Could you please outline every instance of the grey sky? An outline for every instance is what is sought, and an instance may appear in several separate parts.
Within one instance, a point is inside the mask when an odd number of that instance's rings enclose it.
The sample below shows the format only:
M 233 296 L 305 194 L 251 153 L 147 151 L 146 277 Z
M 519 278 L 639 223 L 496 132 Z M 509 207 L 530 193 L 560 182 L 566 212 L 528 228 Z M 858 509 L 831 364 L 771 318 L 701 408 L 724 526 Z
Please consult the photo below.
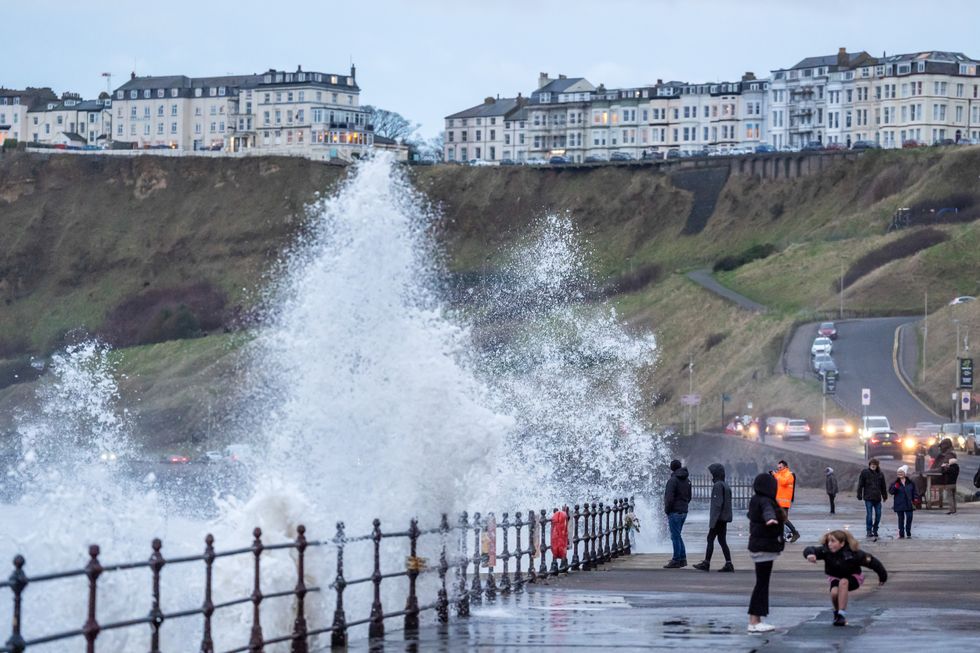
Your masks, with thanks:
M 534 89 L 539 71 L 585 77 L 608 87 L 635 86 L 661 79 L 692 81 L 736 80 L 747 70 L 764 77 L 773 68 L 788 67 L 807 56 L 833 54 L 842 46 L 879 55 L 934 49 L 961 52 L 979 59 L 977 3 L 949 0 L 932 9 L 920 0 L 867 1 L 863 0 L 684 0 L 498 0 L 440 0 L 347 2 L 304 0 L 275 2 L 180 0 L 152 3 L 99 0 L 35 0 L 4 4 L 4 37 L 0 40 L 1 82 L 5 87 L 50 86 L 58 93 L 71 89 L 91 98 L 106 88 L 101 72 L 111 72 L 113 86 L 120 86 L 134 68 L 138 75 L 185 74 L 191 76 L 260 72 L 269 68 L 343 72 L 354 59 L 364 102 L 393 110 L 422 125 L 422 134 L 432 136 L 443 128 L 443 116 L 479 103 L 487 95 L 511 96 Z

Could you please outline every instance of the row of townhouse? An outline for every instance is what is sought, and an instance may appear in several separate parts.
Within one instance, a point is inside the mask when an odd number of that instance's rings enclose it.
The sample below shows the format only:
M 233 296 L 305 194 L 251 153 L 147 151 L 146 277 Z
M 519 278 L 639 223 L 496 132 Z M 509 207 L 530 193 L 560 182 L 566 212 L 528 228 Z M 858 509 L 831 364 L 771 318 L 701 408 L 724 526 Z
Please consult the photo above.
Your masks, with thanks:
M 354 66 L 347 75 L 305 71 L 300 67 L 290 72 L 271 69 L 261 74 L 194 78 L 183 76 L 135 76 L 115 90 L 113 98 L 114 141 L 138 148 L 161 147 L 184 150 L 265 151 L 272 153 L 295 152 L 315 158 L 351 159 L 362 155 L 375 145 L 375 137 L 366 112 L 360 105 Z
M 486 98 L 482 104 L 446 117 L 445 158 L 450 161 L 467 161 L 472 159 L 521 161 L 558 155 L 580 162 L 590 155 L 607 157 L 617 151 L 636 157 L 675 148 L 692 151 L 713 147 L 752 146 L 766 142 L 765 121 L 768 82 L 748 73 L 738 82 L 695 84 L 671 82 L 630 89 L 607 89 L 601 85 L 596 87 L 584 78 L 571 78 L 561 75 L 555 80 L 542 72 L 536 89 L 528 98 Z
M 747 72 L 740 81 L 696 84 L 673 81 L 635 88 L 609 90 L 581 78 L 539 76 L 538 87 L 529 97 L 488 98 L 481 104 L 446 117 L 444 155 L 450 161 L 546 158 L 558 154 L 580 162 L 590 155 L 607 157 L 616 151 L 638 156 L 674 149 L 695 152 L 713 148 L 751 148 L 765 143 L 777 148 L 802 146 L 810 142 L 850 144 L 857 140 L 874 141 L 884 147 L 900 147 L 909 140 L 928 143 L 946 140 L 980 139 L 979 63 L 960 53 L 927 52 L 876 58 L 865 52 L 849 53 L 842 47 L 836 55 L 806 58 L 791 68 L 772 71 L 770 79 L 759 79 Z
M 76 93 L 65 93 L 59 99 L 50 88 L 28 88 L 23 90 L 0 89 L 0 144 L 8 139 L 33 143 L 80 146 L 98 146 L 108 140 L 110 131 L 109 95 L 105 93 L 97 100 L 84 100 Z

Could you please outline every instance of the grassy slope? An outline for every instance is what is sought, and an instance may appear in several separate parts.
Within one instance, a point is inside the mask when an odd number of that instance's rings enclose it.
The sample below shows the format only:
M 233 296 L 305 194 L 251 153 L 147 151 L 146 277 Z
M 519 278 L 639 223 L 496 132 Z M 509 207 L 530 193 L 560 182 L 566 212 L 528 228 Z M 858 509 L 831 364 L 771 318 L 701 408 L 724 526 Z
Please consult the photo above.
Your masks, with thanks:
M 664 273 L 658 282 L 612 301 L 634 328 L 656 330 L 661 344 L 661 362 L 647 396 L 670 398 L 654 413 L 661 422 L 680 421 L 677 397 L 688 390 L 687 356 L 695 354 L 695 391 L 706 397 L 701 422 L 718 420 L 720 392 L 734 395 L 729 412 L 751 401 L 762 411 L 820 414 L 816 383 L 785 380 L 775 371 L 782 338 L 801 311 L 836 308 L 837 294 L 831 285 L 839 273 L 838 255 L 849 261 L 897 237 L 883 234 L 894 208 L 968 189 L 980 197 L 975 181 L 980 167 L 980 147 L 963 150 L 872 153 L 805 179 L 769 181 L 731 176 L 702 235 L 680 236 L 693 197 L 650 168 L 609 167 L 590 171 L 505 168 L 436 167 L 413 170 L 412 179 L 442 214 L 436 232 L 446 246 L 450 268 L 460 272 L 491 273 L 503 251 L 528 233 L 536 218 L 548 211 L 567 211 L 590 246 L 598 276 L 606 279 L 645 264 L 658 264 Z M 0 341 L 28 337 L 32 347 L 43 351 L 67 329 L 81 324 L 93 329 L 122 298 L 140 293 L 146 279 L 155 287 L 205 279 L 248 308 L 249 292 L 260 286 L 263 272 L 300 227 L 303 204 L 336 183 L 342 173 L 326 166 L 291 160 L 204 161 L 144 159 L 95 163 L 56 157 L 46 162 L 35 159 L 0 164 L 0 198 L 11 235 L 3 244 L 0 295 L 12 301 L 0 315 Z M 234 373 L 239 341 L 230 335 L 134 348 L 119 355 L 124 391 L 137 397 L 155 431 L 177 424 L 174 438 L 196 438 L 207 418 L 205 397 Z M 979 238 L 976 223 L 945 226 L 953 240 L 877 270 L 847 289 L 846 306 L 853 310 L 917 311 L 926 285 L 934 295 L 976 292 L 975 266 L 969 266 Z M 782 252 L 721 277 L 730 286 L 777 309 L 766 316 L 746 313 L 702 290 L 676 272 L 710 264 L 720 257 L 762 242 L 774 242 Z M 30 386 L 23 384 L 0 391 L 0 407 L 24 401 Z M 709 348 L 711 334 L 728 334 Z

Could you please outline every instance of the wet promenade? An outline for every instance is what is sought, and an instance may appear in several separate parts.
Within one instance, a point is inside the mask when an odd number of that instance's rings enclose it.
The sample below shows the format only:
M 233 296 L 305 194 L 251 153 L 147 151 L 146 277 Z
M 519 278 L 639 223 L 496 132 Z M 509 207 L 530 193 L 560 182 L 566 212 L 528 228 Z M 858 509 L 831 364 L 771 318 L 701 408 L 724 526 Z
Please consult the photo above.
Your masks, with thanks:
M 952 517 L 936 511 L 917 511 L 911 540 L 895 540 L 895 517 L 888 503 L 884 507 L 880 541 L 861 543 L 883 561 L 890 574 L 889 582 L 880 588 L 873 572 L 868 571 L 866 584 L 854 594 L 848 610 L 849 627 L 831 627 L 832 616 L 822 564 L 812 565 L 803 559 L 801 550 L 828 529 L 846 526 L 859 535 L 864 532 L 864 504 L 841 497 L 836 517 L 830 518 L 819 492 L 803 491 L 791 517 L 804 537 L 788 547 L 775 567 L 772 583 L 770 620 L 778 630 L 764 635 L 746 633 L 746 607 L 755 577 L 746 550 L 746 521 L 738 514 L 729 534 L 737 573 L 702 572 L 694 569 L 662 570 L 670 553 L 641 554 L 611 562 L 598 571 L 566 577 L 533 586 L 527 593 L 474 607 L 470 619 L 455 619 L 443 629 L 434 624 L 423 627 L 417 642 L 402 642 L 394 632 L 379 650 L 458 651 L 601 651 L 689 651 L 703 648 L 712 651 L 815 651 L 922 650 L 980 651 L 980 504 L 967 505 Z M 690 565 L 702 559 L 706 515 L 693 513 L 685 531 Z M 368 650 L 368 642 L 353 642 L 352 650 Z M 714 569 L 724 561 L 716 546 Z

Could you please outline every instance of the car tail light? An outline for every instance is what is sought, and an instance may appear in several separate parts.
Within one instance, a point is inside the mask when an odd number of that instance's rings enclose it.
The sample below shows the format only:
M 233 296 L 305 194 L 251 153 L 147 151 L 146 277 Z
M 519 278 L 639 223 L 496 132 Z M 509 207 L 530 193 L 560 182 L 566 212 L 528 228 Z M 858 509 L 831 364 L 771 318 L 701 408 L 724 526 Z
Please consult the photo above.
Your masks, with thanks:
M 873 437 L 868 441 L 872 444 L 877 444 L 880 442 L 879 438 L 875 437 Z
M 803 430 L 809 432 L 810 430 L 810 426 L 807 424 L 808 425 L 804 425 Z

